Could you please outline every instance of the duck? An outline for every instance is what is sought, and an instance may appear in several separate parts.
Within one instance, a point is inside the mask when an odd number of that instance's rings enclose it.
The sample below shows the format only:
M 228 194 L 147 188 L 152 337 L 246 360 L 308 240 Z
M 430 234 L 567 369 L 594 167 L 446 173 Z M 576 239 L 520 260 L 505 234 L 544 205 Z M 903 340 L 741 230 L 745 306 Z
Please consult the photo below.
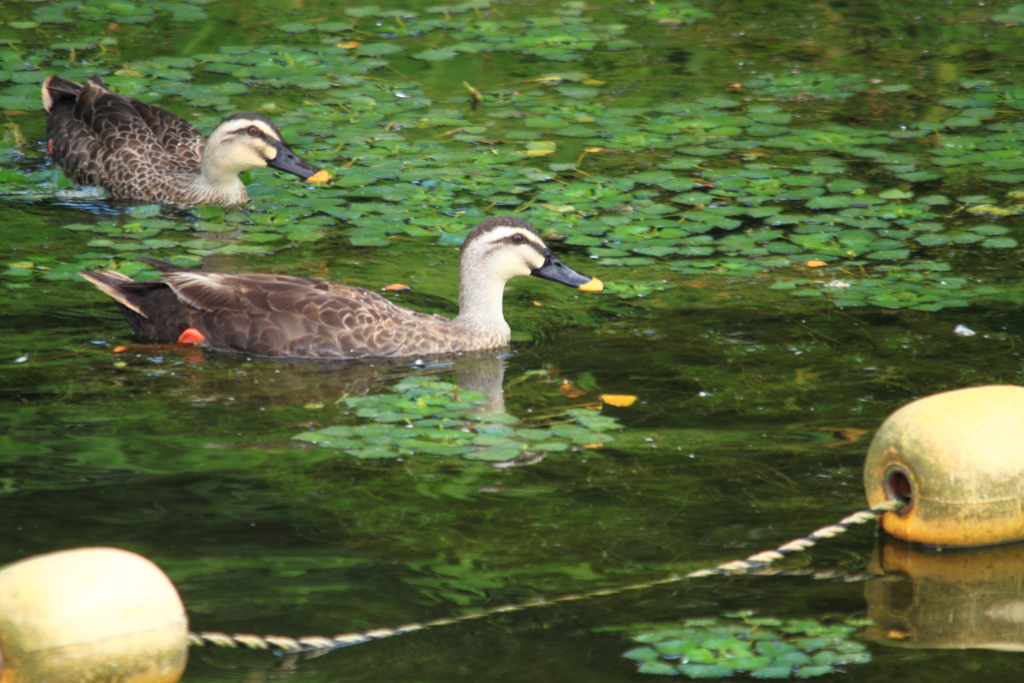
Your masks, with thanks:
M 102 187 L 113 200 L 167 204 L 186 209 L 206 204 L 228 207 L 243 204 L 249 197 L 238 173 L 267 166 L 299 176 L 309 182 L 327 182 L 331 175 L 301 159 L 283 141 L 279 130 L 267 116 L 254 113 L 236 113 L 223 120 L 207 138 L 190 123 L 161 108 L 110 91 L 99 76 L 88 78 L 83 85 L 51 74 L 42 84 L 42 98 L 46 116 L 47 149 L 52 158 L 76 184 Z
M 503 293 L 507 280 L 519 276 L 533 275 L 591 293 L 603 291 L 603 282 L 566 266 L 552 254 L 536 229 L 527 221 L 512 217 L 491 217 L 472 229 L 461 246 L 459 273 L 459 314 L 454 318 L 419 312 L 398 306 L 377 293 L 359 287 L 279 274 L 206 272 L 148 258 L 139 258 L 161 273 L 161 280 L 136 280 L 112 270 L 87 271 L 80 274 L 117 303 L 134 332 L 165 343 L 192 344 L 254 356 L 325 359 L 395 358 L 479 351 L 507 346 L 512 332 L 503 315 Z

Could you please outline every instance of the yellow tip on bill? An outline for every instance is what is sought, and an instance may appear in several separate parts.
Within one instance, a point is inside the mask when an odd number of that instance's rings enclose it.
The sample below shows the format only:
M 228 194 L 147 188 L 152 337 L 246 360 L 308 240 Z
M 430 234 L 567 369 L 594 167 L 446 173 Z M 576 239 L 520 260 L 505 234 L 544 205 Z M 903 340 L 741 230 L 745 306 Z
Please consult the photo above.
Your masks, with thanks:
M 324 170 L 320 170 L 315 174 L 305 179 L 308 182 L 312 182 L 316 183 L 323 182 L 328 182 L 332 177 L 328 171 Z
M 604 286 L 602 281 L 596 278 L 592 278 L 589 282 L 579 286 L 578 289 L 582 291 L 595 292 L 599 292 L 603 291 Z

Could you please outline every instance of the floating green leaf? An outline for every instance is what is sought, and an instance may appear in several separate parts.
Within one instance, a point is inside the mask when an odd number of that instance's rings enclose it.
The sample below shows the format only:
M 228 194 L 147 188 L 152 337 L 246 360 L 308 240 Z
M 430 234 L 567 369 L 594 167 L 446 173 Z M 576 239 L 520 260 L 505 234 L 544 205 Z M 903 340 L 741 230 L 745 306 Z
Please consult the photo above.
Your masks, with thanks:
M 666 625 L 655 630 L 646 629 L 632 636 L 633 641 L 646 645 L 628 650 L 623 656 L 639 663 L 638 672 L 668 675 L 677 672 L 692 678 L 720 678 L 742 673 L 761 679 L 807 678 L 830 673 L 838 666 L 871 661 L 864 645 L 848 638 L 865 623 L 848 621 L 844 623 L 825 624 L 812 620 L 797 620 L 755 619 L 750 611 L 726 620 L 691 620 L 682 624 Z
M 376 396 L 346 399 L 345 403 L 361 418 L 372 421 L 364 424 L 332 426 L 295 435 L 294 439 L 341 450 L 358 458 L 373 458 L 423 455 L 458 456 L 473 460 L 504 461 L 513 459 L 527 451 L 545 453 L 560 452 L 583 445 L 590 447 L 612 441 L 612 436 L 600 433 L 618 427 L 617 421 L 586 409 L 574 409 L 549 418 L 550 429 L 532 425 L 519 427 L 505 419 L 497 429 L 493 420 L 503 416 L 479 412 L 485 397 L 434 379 L 412 376 L 396 384 L 389 393 Z M 399 430 L 382 430 L 382 425 L 403 423 Z

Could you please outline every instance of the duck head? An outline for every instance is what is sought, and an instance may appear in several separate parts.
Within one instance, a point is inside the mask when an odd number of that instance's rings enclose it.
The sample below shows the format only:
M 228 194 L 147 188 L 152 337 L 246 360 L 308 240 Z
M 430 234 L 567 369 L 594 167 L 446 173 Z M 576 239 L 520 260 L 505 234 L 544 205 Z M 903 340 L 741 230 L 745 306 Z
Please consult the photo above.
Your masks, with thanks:
M 552 254 L 534 227 L 524 220 L 510 217 L 496 217 L 485 220 L 471 231 L 463 244 L 460 271 L 463 282 L 474 280 L 477 272 L 489 272 L 503 286 L 506 281 L 520 275 L 531 275 L 557 282 L 585 291 L 601 292 L 603 288 L 601 281 L 578 272 L 564 264 Z
M 260 114 L 250 113 L 237 113 L 223 120 L 211 134 L 204 149 L 202 161 L 202 173 L 214 185 L 229 183 L 236 179 L 239 173 L 256 168 L 270 167 L 291 173 L 311 182 L 323 182 L 331 178 L 326 171 L 318 169 L 299 157 L 283 142 L 280 132 L 270 119 Z

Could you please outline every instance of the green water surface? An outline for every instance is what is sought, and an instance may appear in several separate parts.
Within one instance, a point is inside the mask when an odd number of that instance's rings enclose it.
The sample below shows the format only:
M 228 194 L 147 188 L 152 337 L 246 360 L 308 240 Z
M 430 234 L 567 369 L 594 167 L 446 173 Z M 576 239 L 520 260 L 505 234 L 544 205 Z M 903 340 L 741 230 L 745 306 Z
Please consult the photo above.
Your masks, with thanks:
M 966 385 L 1022 382 L 1020 239 L 1024 231 L 1023 6 L 1008 2 L 625 2 L 380 2 L 375 6 L 325 0 L 12 2 L 0 3 L 0 325 L 0 519 L 0 564 L 56 549 L 93 545 L 125 547 L 153 559 L 176 582 L 195 630 L 331 635 L 436 618 L 538 597 L 618 586 L 711 565 L 781 544 L 864 506 L 860 467 L 871 435 L 888 413 L 913 398 Z M 133 335 L 110 300 L 75 274 L 93 266 L 152 276 L 137 254 L 218 270 L 278 272 L 380 288 L 399 281 L 412 289 L 387 295 L 399 304 L 453 316 L 457 310 L 457 246 L 476 222 L 503 213 L 531 220 L 565 263 L 608 283 L 603 294 L 584 293 L 532 278 L 511 281 L 504 300 L 513 347 L 471 359 L 339 364 L 271 360 L 159 345 Z M 866 616 L 863 585 L 795 577 L 706 579 L 500 616 L 361 645 L 297 663 L 266 653 L 194 649 L 184 681 L 628 681 L 649 678 L 626 653 L 643 627 L 754 611 L 761 618 L 842 624 Z M 246 174 L 253 202 L 239 210 L 117 205 L 72 186 L 48 160 L 38 85 L 52 72 L 79 79 L 98 74 L 119 91 L 172 110 L 208 132 L 227 113 L 256 109 L 274 118 L 297 153 L 336 176 L 322 187 L 262 170 Z M 896 649 L 870 642 L 858 661 L 806 672 L 854 681 L 1019 680 L 1024 659 L 1010 652 Z M 864 527 L 789 561 L 789 566 L 861 572 L 872 552 L 874 529 Z M 504 411 L 480 414 L 480 389 L 504 385 Z M 602 393 L 637 396 L 628 408 L 601 404 Z

